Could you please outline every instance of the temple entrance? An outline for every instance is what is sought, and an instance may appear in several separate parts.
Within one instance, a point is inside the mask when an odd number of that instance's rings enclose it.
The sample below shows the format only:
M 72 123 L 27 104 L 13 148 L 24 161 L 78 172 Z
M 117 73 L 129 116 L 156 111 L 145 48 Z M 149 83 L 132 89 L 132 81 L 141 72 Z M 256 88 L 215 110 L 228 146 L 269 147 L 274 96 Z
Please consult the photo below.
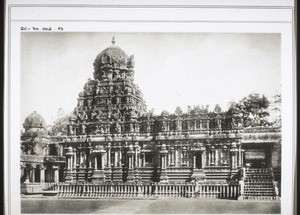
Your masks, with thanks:
M 41 182 L 40 175 L 40 170 L 41 169 L 37 168 L 35 170 L 35 176 L 34 174 L 35 182 Z
M 197 169 L 201 169 L 202 167 L 202 159 L 201 152 L 196 152 L 195 156 L 196 154 L 196 167 Z
M 271 152 L 271 148 L 270 146 L 252 147 L 254 146 L 245 148 L 245 153 L 243 158 L 244 160 L 244 164 L 246 167 L 255 168 L 267 168 L 271 166 L 271 156 L 272 158 Z

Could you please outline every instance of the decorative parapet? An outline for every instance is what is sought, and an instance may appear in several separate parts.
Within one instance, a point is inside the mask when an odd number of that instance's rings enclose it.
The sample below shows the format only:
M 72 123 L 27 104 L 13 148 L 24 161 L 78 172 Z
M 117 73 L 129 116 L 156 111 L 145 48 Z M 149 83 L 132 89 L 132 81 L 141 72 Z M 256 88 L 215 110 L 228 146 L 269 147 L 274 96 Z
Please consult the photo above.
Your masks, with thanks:
M 44 158 L 44 162 L 53 163 L 64 163 L 66 162 L 66 158 L 63 156 L 45 156 Z
M 34 163 L 43 163 L 44 159 L 44 156 L 34 155 L 27 155 L 21 154 L 20 156 L 20 160 L 21 162 Z
M 243 143 L 248 142 L 276 142 L 280 141 L 281 137 L 281 132 L 270 132 L 268 133 L 265 132 L 261 133 L 243 133 L 242 136 L 242 141 Z

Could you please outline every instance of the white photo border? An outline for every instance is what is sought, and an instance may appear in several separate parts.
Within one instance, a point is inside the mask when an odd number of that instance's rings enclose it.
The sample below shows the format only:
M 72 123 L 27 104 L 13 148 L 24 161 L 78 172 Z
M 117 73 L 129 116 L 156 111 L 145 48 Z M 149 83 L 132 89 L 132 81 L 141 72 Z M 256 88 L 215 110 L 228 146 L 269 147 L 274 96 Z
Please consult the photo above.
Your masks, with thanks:
M 20 102 L 20 33 L 24 32 L 20 27 L 35 26 L 41 29 L 46 26 L 51 26 L 56 32 L 60 32 L 57 28 L 61 26 L 64 32 L 132 32 L 136 31 L 143 32 L 188 32 L 251 33 L 281 33 L 282 97 L 282 145 L 282 185 L 281 214 L 292 214 L 294 205 L 294 180 L 296 145 L 296 92 L 295 43 L 293 1 L 274 0 L 273 4 L 269 1 L 259 1 L 268 3 L 264 5 L 256 1 L 257 5 L 251 5 L 246 1 L 241 1 L 239 6 L 236 1 L 226 1 L 228 4 L 218 5 L 219 1 L 212 3 L 205 1 L 201 4 L 196 1 L 175 1 L 172 6 L 168 0 L 160 4 L 151 5 L 142 0 L 138 5 L 127 2 L 115 1 L 111 3 L 104 1 L 100 3 L 89 2 L 84 4 L 80 1 L 73 1 L 65 4 L 51 1 L 38 4 L 34 1 L 7 1 L 6 10 L 5 51 L 5 68 L 4 127 L 5 201 L 6 214 L 20 214 L 19 156 Z M 98 14 L 106 14 L 105 18 Z M 25 32 L 35 32 L 32 29 Z M 36 32 L 43 32 L 42 30 Z

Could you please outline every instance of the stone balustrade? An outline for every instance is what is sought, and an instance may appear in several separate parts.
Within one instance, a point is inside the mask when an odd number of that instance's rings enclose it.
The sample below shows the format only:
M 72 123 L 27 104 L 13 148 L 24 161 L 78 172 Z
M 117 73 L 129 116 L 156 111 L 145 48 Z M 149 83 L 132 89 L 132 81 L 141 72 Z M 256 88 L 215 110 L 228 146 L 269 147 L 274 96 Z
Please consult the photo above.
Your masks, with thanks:
M 155 198 L 170 197 L 193 198 L 211 198 L 234 199 L 238 199 L 239 189 L 238 185 L 221 184 L 221 183 L 216 184 L 214 183 L 188 183 L 166 184 L 153 183 L 149 184 L 128 184 L 124 183 L 112 184 L 101 183 L 103 184 L 82 183 L 72 184 L 60 183 L 55 186 L 55 190 L 58 191 L 58 196 L 61 197 L 129 197 L 150 197 Z

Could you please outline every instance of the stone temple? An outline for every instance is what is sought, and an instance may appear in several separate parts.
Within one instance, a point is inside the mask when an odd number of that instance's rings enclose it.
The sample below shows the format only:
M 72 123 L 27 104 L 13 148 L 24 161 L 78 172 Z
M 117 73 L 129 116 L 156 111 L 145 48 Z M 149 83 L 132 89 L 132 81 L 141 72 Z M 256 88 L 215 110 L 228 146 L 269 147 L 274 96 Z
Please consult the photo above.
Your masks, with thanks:
M 79 186 L 73 191 L 76 195 L 87 196 L 91 193 L 101 194 L 101 189 L 94 186 L 106 186 L 110 192 L 112 196 L 118 196 L 118 189 L 128 189 L 107 187 L 112 186 L 148 185 L 151 191 L 157 195 L 165 191 L 169 194 L 174 193 L 180 195 L 183 188 L 177 189 L 177 185 L 191 185 L 207 186 L 206 193 L 212 193 L 211 187 L 222 185 L 236 186 L 236 197 L 251 198 L 278 198 L 280 193 L 281 145 L 281 129 L 267 126 L 246 126 L 238 112 L 209 112 L 205 107 L 193 113 L 183 113 L 179 112 L 171 114 L 164 110 L 160 115 L 154 115 L 148 111 L 141 91 L 134 81 L 134 55 L 128 56 L 122 49 L 115 45 L 114 38 L 112 44 L 97 55 L 93 63 L 94 67 L 93 79 L 89 79 L 78 96 L 78 104 L 69 120 L 67 127 L 67 135 L 58 137 L 52 136 L 45 137 L 44 133 L 38 134 L 39 138 L 33 139 L 30 135 L 29 127 L 44 128 L 44 122 L 35 113 L 25 120 L 24 127 L 26 131 L 22 136 L 21 173 L 21 183 L 25 182 L 24 194 L 29 192 L 30 185 L 53 182 L 59 195 L 67 195 L 72 186 Z M 46 192 L 49 187 L 42 184 L 40 190 Z M 219 195 L 223 188 L 218 187 L 215 191 Z M 37 125 L 32 122 L 39 118 Z M 193 194 L 201 191 L 193 189 Z

